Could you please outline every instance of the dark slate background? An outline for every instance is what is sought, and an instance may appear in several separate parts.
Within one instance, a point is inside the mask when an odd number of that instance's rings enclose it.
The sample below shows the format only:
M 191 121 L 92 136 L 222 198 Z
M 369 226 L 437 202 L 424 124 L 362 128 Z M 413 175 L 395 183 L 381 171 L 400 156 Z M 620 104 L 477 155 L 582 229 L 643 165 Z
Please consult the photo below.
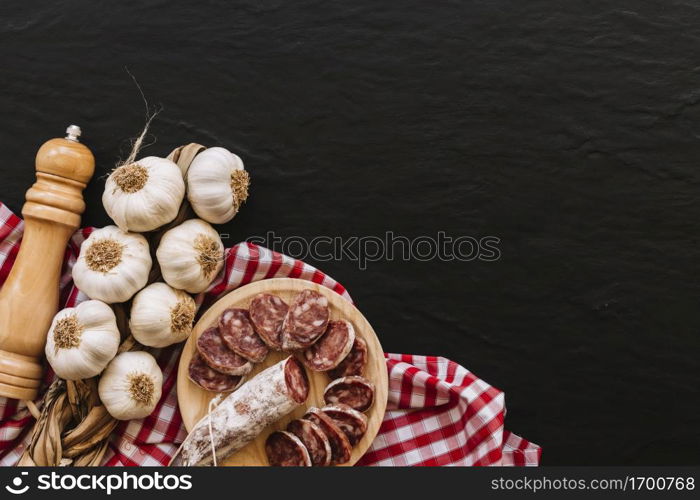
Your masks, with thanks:
M 67 123 L 79 123 L 97 159 L 98 172 L 86 192 L 85 225 L 108 225 L 100 200 L 105 175 L 127 152 L 144 119 L 143 103 L 124 66 L 134 74 L 153 105 L 163 105 L 144 154 L 165 155 L 174 147 L 191 141 L 225 146 L 241 155 L 253 177 L 251 199 L 237 218 L 221 230 L 232 235 L 229 243 L 270 231 L 282 236 L 424 235 L 498 236 L 502 254 L 499 262 L 385 261 L 370 263 L 364 272 L 353 261 L 311 262 L 344 283 L 377 331 L 387 351 L 441 355 L 454 359 L 507 393 L 507 428 L 544 446 L 544 464 L 700 464 L 698 349 L 700 345 L 698 221 L 700 217 L 700 1 L 595 1 L 507 0 L 374 2 L 364 1 L 121 2 L 115 9 L 102 2 L 72 0 L 60 3 L 6 2 L 0 5 L 0 199 L 17 213 L 33 177 L 33 157 L 42 141 L 62 134 Z

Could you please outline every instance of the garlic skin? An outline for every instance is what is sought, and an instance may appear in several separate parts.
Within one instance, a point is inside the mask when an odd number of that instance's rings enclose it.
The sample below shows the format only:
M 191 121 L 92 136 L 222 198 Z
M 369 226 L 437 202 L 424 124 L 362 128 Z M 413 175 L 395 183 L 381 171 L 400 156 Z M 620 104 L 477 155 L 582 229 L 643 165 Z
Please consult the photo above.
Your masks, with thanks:
M 212 226 L 200 219 L 190 219 L 171 229 L 164 234 L 156 252 L 157 259 L 164 279 L 172 288 L 181 289 L 194 294 L 202 292 L 210 285 L 222 268 L 224 263 L 224 247 L 219 235 Z
M 109 304 L 127 301 L 139 290 L 146 285 L 151 267 L 152 261 L 147 240 L 140 234 L 125 232 L 115 226 L 107 226 L 93 232 L 82 244 L 79 256 L 72 272 L 74 282 L 77 287 L 92 299 L 97 299 Z
M 106 304 L 97 300 L 90 300 L 81 303 L 77 307 L 63 309 L 55 315 L 48 333 L 45 348 L 46 357 L 54 372 L 60 377 L 67 380 L 79 380 L 97 376 L 116 355 L 120 342 L 120 335 L 113 310 Z
M 211 223 L 219 224 L 228 222 L 235 216 L 243 202 L 247 199 L 248 194 L 249 178 L 242 161 L 238 156 L 221 147 L 212 147 L 198 154 L 191 163 L 187 172 L 187 197 L 195 212 L 199 217 Z
M 185 185 L 180 168 L 173 162 L 167 159 L 151 156 L 117 168 L 108 177 L 102 199 L 106 211 L 120 229 L 127 231 L 144 232 L 153 230 L 175 219 L 185 195 Z
M 164 283 L 153 283 L 137 293 L 132 302 L 129 326 L 134 338 L 143 345 L 153 347 L 165 347 L 186 340 L 192 330 L 196 308 L 195 300 L 182 290 L 177 290 Z
M 111 361 L 100 378 L 98 389 L 100 399 L 111 416 L 119 420 L 129 420 L 147 417 L 153 410 L 161 397 L 163 375 L 154 357 L 144 351 L 135 351 L 120 353 Z

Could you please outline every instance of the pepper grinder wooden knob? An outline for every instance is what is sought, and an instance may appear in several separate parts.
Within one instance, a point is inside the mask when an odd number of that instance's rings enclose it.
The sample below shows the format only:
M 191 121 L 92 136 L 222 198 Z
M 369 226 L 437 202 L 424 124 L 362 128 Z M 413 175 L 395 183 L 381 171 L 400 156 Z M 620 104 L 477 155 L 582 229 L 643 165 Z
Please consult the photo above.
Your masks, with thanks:
M 82 192 L 94 173 L 94 157 L 90 150 L 79 142 L 80 128 L 71 124 L 65 138 L 52 139 L 43 144 L 36 154 L 36 183 L 26 192 L 26 202 L 22 210 L 25 226 L 23 238 L 16 260 L 6 281 L 0 292 L 0 396 L 21 399 L 35 399 L 43 374 L 42 360 L 47 333 L 58 308 L 60 274 L 68 240 L 79 227 L 85 207 Z

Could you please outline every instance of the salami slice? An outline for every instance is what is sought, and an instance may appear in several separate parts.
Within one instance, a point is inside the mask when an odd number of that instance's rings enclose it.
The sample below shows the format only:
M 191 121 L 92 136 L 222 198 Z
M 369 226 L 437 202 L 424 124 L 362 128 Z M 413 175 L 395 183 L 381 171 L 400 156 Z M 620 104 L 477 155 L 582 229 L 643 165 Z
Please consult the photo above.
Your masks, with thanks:
M 329 440 L 323 431 L 320 426 L 310 420 L 302 419 L 297 419 L 289 423 L 287 427 L 287 431 L 292 433 L 300 439 L 308 451 L 313 465 L 316 466 L 325 466 L 330 465 L 332 457 L 332 452 Z
M 184 466 L 209 465 L 213 462 L 212 443 L 216 451 L 216 456 L 220 460 L 239 450 L 259 435 L 264 428 L 286 415 L 305 402 L 309 392 L 309 383 L 303 365 L 291 356 L 262 371 L 228 396 L 210 413 L 197 422 L 172 459 L 169 465 Z
M 226 346 L 218 329 L 214 327 L 204 331 L 197 340 L 197 349 L 207 364 L 216 371 L 230 375 L 245 375 L 251 371 L 252 365 L 249 361 L 235 353 Z
M 326 388 L 324 392 L 324 400 L 328 405 L 341 404 L 345 404 L 358 411 L 363 412 L 367 411 L 372 405 L 374 401 L 375 388 L 373 383 L 361 376 L 350 376 L 337 379 L 330 383 Z
M 250 318 L 256 332 L 270 349 L 277 350 L 282 350 L 282 340 L 281 335 L 283 322 L 289 308 L 286 302 L 276 295 L 261 293 L 254 297 L 250 305 L 249 310 Z
M 235 390 L 243 381 L 243 377 L 224 374 L 216 371 L 207 365 L 204 359 L 199 353 L 195 352 L 190 362 L 188 373 L 190 380 L 205 390 L 215 392 L 227 392 Z
M 255 332 L 249 317 L 248 311 L 244 309 L 232 308 L 225 310 L 219 318 L 219 329 L 224 342 L 228 348 L 241 356 L 254 363 L 258 363 L 264 360 L 268 353 L 268 348 L 262 340 Z
M 326 331 L 315 344 L 305 350 L 302 354 L 302 360 L 307 367 L 315 371 L 326 371 L 335 368 L 349 353 L 354 343 L 355 337 L 355 331 L 350 321 L 340 320 L 338 321 L 329 321 L 328 326 Z
M 348 438 L 344 431 L 339 428 L 332 418 L 318 408 L 310 407 L 303 418 L 311 421 L 319 426 L 327 437 L 329 441 L 332 453 L 331 464 L 340 464 L 348 462 L 351 456 L 352 447 Z
M 283 431 L 275 431 L 267 439 L 265 445 L 266 455 L 271 466 L 312 466 L 311 458 L 309 453 L 303 442 L 295 435 L 289 432 Z
M 352 446 L 356 445 L 364 435 L 367 429 L 367 418 L 364 414 L 359 412 L 344 404 L 337 404 L 324 406 L 321 410 L 330 417 L 339 428 L 344 432 Z
M 333 379 L 341 378 L 347 376 L 362 375 L 366 364 L 368 353 L 367 343 L 363 339 L 356 335 L 353 346 L 350 352 L 340 364 L 335 368 L 327 373 Z
M 299 293 L 290 307 L 282 325 L 282 337 L 283 349 L 287 350 L 300 349 L 311 346 L 326 330 L 330 314 L 327 298 L 314 290 L 306 289 Z

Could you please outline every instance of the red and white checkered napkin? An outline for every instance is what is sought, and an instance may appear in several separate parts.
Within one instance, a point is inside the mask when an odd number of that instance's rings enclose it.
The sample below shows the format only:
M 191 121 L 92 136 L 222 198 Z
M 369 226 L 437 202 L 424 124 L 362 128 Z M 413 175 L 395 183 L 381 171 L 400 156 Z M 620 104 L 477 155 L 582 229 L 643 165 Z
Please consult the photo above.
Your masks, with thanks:
M 539 465 L 541 451 L 540 447 L 504 430 L 505 407 L 503 394 L 456 363 L 440 357 L 386 354 L 389 377 L 389 393 L 388 410 L 376 439 L 359 465 Z M 163 395 L 154 412 L 146 419 L 122 422 L 115 430 L 104 465 L 166 465 L 186 434 L 177 406 L 176 375 L 181 345 L 154 351 L 164 375 Z M 274 277 L 290 277 L 309 280 L 332 289 L 346 299 L 351 300 L 344 287 L 320 271 L 300 261 L 250 243 L 240 243 L 227 251 L 224 270 L 206 293 L 196 297 L 199 305 L 209 305 L 225 292 L 251 282 Z M 34 420 L 22 402 L 0 397 L 0 465 L 15 465 L 27 444 Z M 0 202 L 0 286 L 6 280 L 18 250 L 24 223 Z M 82 243 L 92 230 L 88 228 L 77 232 L 70 241 L 64 261 L 60 301 L 63 307 L 71 307 L 88 298 L 73 285 L 70 272 Z M 49 384 L 53 375 L 48 369 L 45 382 Z

